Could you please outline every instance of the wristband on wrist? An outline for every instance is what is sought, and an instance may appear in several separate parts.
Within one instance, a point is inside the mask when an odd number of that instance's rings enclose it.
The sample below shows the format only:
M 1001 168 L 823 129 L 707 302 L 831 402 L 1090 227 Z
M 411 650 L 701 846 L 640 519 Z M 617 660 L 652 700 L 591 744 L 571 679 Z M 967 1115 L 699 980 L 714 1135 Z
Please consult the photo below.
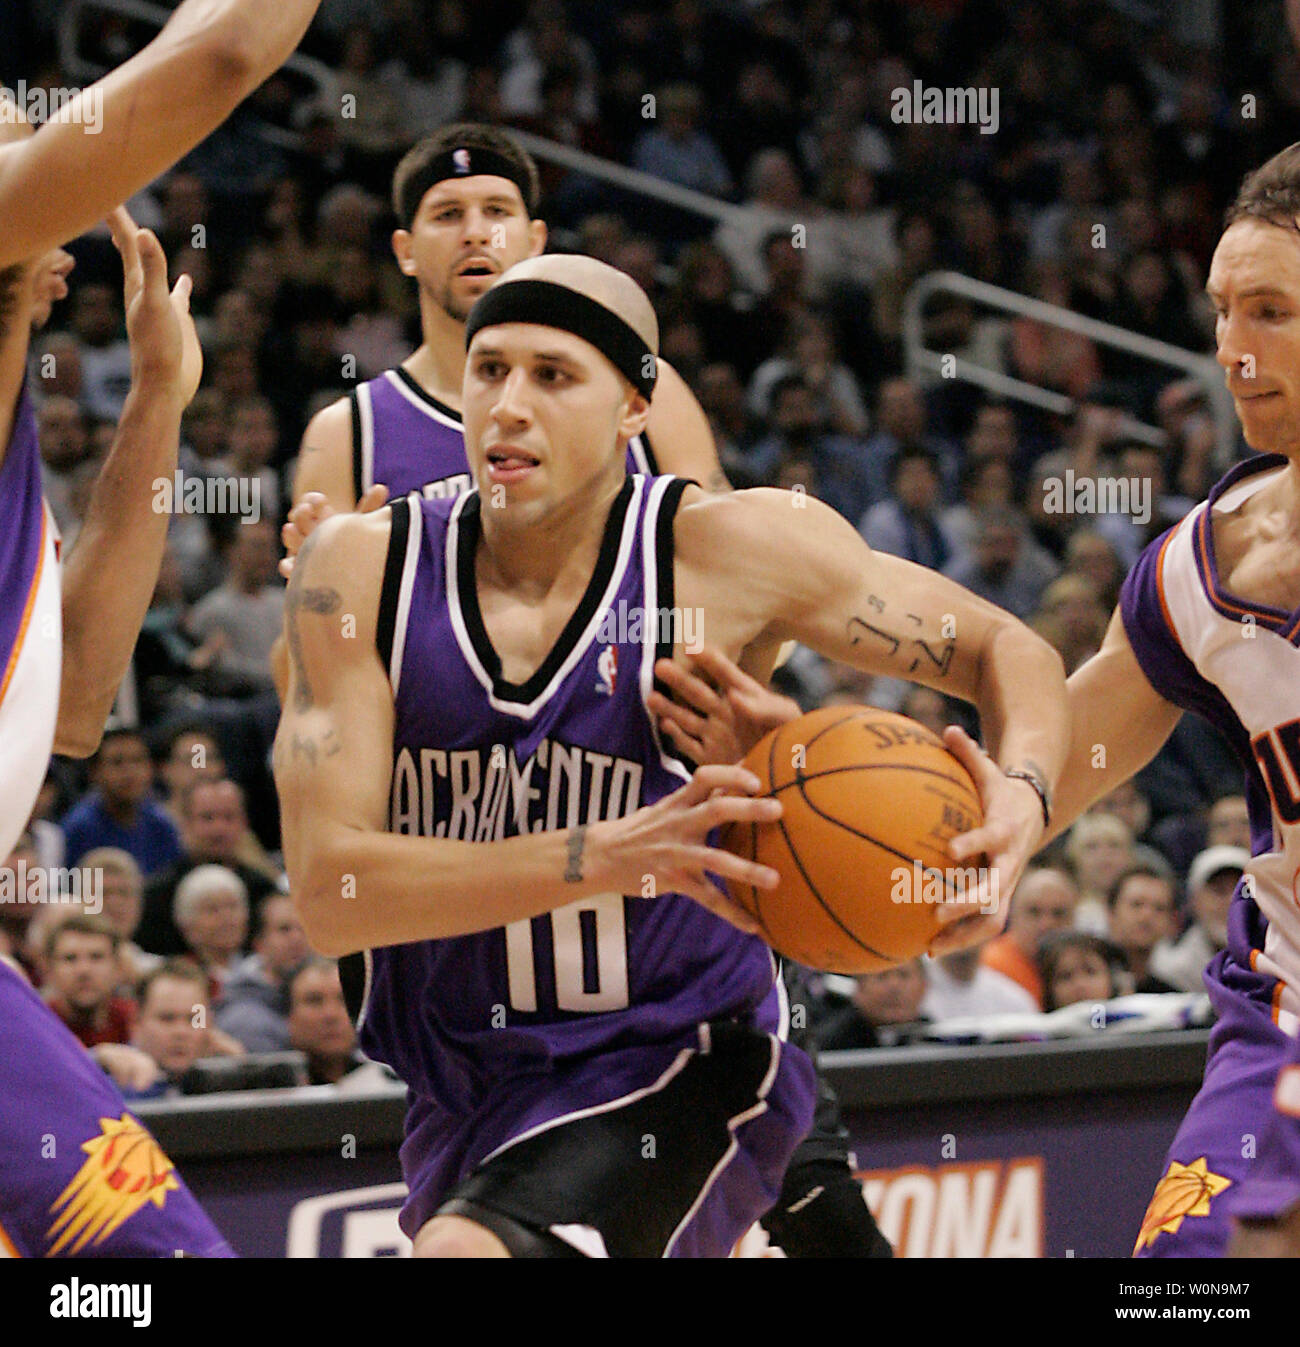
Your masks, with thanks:
M 1021 769 L 1004 769 L 1004 775 L 1010 779 L 1022 780 L 1030 784 L 1039 797 L 1043 813 L 1044 829 L 1049 828 L 1051 823 L 1051 805 L 1050 796 L 1047 786 L 1036 773 Z

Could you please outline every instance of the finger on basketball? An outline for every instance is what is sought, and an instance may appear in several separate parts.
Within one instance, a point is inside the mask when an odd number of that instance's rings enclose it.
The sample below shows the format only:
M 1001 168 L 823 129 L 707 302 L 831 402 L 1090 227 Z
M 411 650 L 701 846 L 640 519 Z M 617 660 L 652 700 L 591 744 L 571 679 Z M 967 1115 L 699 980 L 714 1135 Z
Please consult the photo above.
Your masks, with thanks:
M 747 823 L 773 823 L 782 816 L 783 808 L 780 800 L 772 797 L 755 797 L 721 793 L 713 796 L 705 802 L 697 806 L 702 819 L 710 829 L 734 822 Z
M 984 943 L 1000 933 L 1001 925 L 997 918 L 976 914 L 945 924 L 929 945 L 927 952 L 933 956 L 938 957 Z
M 752 795 L 761 789 L 761 782 L 754 773 L 739 765 L 710 764 L 697 768 L 689 786 L 682 789 L 693 790 L 691 800 L 706 799 L 715 789 L 734 794 Z

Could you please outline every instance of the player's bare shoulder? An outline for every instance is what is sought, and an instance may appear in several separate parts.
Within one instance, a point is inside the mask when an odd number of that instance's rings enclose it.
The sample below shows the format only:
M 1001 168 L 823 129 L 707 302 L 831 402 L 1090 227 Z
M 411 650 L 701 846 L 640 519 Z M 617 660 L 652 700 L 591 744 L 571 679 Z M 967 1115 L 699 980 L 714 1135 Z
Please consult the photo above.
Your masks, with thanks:
M 301 615 L 338 616 L 338 623 L 326 624 L 321 633 L 326 648 L 351 658 L 359 641 L 373 647 L 381 591 L 392 528 L 392 510 L 386 507 L 366 514 L 340 513 L 325 520 L 307 539 L 297 556 L 286 596 L 285 626 L 292 658 L 296 643 L 301 653 Z
M 321 492 L 336 510 L 354 510 L 357 498 L 353 464 L 353 410 L 351 398 L 345 396 L 317 412 L 308 424 L 302 440 L 294 474 L 293 497 L 295 504 L 309 491 Z
M 861 538 L 834 510 L 804 492 L 760 487 L 720 494 L 707 492 L 692 485 L 683 495 L 674 528 L 677 562 L 723 565 L 728 557 L 744 557 L 754 568 L 781 567 L 785 555 L 803 556 L 810 545 L 847 530 L 861 546 Z

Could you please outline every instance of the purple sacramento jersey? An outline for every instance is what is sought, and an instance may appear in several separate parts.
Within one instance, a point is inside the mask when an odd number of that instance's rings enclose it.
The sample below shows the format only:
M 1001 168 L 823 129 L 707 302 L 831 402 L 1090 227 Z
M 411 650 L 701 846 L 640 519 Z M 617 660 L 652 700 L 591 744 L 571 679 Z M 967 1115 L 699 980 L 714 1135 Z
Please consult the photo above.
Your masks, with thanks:
M 783 1082 L 807 1128 L 812 1100 L 811 1068 L 785 1039 L 785 997 L 770 950 L 681 895 L 642 896 L 613 893 L 580 900 L 543 916 L 466 936 L 368 951 L 361 1041 L 366 1053 L 391 1065 L 409 1086 L 411 1104 L 402 1156 L 411 1197 L 401 1221 L 411 1235 L 436 1211 L 441 1196 L 485 1158 L 527 1132 L 651 1087 L 683 1047 L 697 1045 L 702 1021 L 734 1020 L 773 1036 Z M 577 609 L 542 666 L 522 686 L 505 682 L 479 610 L 474 570 L 481 518 L 477 491 L 451 501 L 409 497 L 395 504 L 377 640 L 396 701 L 390 827 L 394 833 L 484 842 L 615 818 L 658 800 L 689 780 L 689 769 L 669 753 L 646 706 L 656 658 L 672 653 L 671 627 L 653 616 L 673 609 L 672 523 L 685 481 L 632 475 L 612 506 L 595 572 Z
M 404 367 L 397 366 L 375 379 L 359 385 L 351 395 L 354 486 L 358 500 L 376 482 L 388 486 L 390 500 L 414 491 L 429 499 L 459 496 L 473 485 L 464 445 L 462 416 L 425 390 Z M 653 475 L 658 471 L 647 439 L 639 435 L 627 445 L 627 472 Z
M 0 1257 L 83 1256 L 174 1256 L 177 1250 L 204 1256 L 231 1256 L 230 1249 L 176 1175 L 174 1167 L 142 1125 L 130 1115 L 120 1093 L 80 1043 L 14 969 L 0 959 Z M 0 861 L 8 856 L 25 826 L 48 766 L 56 729 L 61 669 L 60 589 L 55 525 L 42 499 L 36 420 L 26 386 L 15 407 L 14 427 L 0 473 L 0 746 Z
M 1121 612 L 1130 645 L 1151 686 L 1168 701 L 1202 715 L 1224 735 L 1242 764 L 1252 835 L 1252 858 L 1233 898 L 1228 920 L 1228 946 L 1212 959 L 1203 978 L 1217 1015 L 1203 1084 L 1174 1140 L 1134 1250 L 1148 1256 L 1219 1256 L 1225 1251 L 1233 1215 L 1272 1216 L 1300 1199 L 1300 1106 L 1292 1089 L 1289 1109 L 1273 1107 L 1282 1063 L 1297 1059 L 1295 1035 L 1300 1018 L 1300 927 L 1295 898 L 1300 882 L 1300 610 L 1290 613 L 1242 598 L 1225 588 L 1215 555 L 1211 513 L 1233 511 L 1288 462 L 1280 455 L 1260 455 L 1235 466 L 1194 511 L 1145 550 L 1121 590 Z

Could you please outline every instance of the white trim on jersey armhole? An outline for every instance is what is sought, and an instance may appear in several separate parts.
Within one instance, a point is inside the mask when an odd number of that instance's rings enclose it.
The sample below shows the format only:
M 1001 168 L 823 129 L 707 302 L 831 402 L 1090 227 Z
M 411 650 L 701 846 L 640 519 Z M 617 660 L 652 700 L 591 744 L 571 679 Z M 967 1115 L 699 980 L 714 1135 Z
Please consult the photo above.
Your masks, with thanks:
M 374 485 L 374 416 L 369 385 L 361 382 L 356 389 L 357 403 L 361 433 L 361 463 L 363 479 L 358 495 L 358 499 Z
M 642 435 L 638 434 L 628 441 L 628 447 L 632 454 L 639 473 L 648 476 L 654 476 L 646 452 L 645 443 Z
M 387 370 L 382 377 L 412 406 L 436 422 L 463 434 L 464 428 L 463 423 L 450 418 L 419 398 L 393 370 Z
M 625 575 L 631 555 L 645 479 L 634 475 L 632 497 L 627 508 L 614 567 L 608 584 L 597 604 L 586 627 L 553 677 L 533 701 L 525 705 L 496 698 L 492 681 L 479 659 L 469 636 L 461 607 L 457 580 L 459 548 L 459 514 L 468 494 L 460 495 L 449 520 L 445 555 L 446 585 L 451 622 L 462 654 L 476 679 L 485 690 L 489 704 L 495 711 L 521 719 L 532 719 L 553 696 L 588 650 Z
M 409 618 L 423 528 L 423 515 L 418 492 L 413 491 L 406 496 L 409 520 L 406 547 L 394 624 L 393 644 L 390 656 L 389 679 L 395 701 L 398 695 L 404 652 L 405 640 Z
M 691 773 L 681 761 L 665 751 L 661 734 L 655 718 L 648 706 L 648 698 L 654 686 L 654 666 L 657 644 L 659 602 L 658 598 L 657 541 L 659 518 L 664 496 L 671 484 L 672 478 L 662 477 L 653 480 L 646 512 L 646 524 L 642 534 L 642 556 L 644 607 L 646 615 L 655 614 L 654 621 L 643 621 L 642 627 L 644 632 L 639 679 L 641 701 L 662 767 L 685 782 L 690 782 Z

